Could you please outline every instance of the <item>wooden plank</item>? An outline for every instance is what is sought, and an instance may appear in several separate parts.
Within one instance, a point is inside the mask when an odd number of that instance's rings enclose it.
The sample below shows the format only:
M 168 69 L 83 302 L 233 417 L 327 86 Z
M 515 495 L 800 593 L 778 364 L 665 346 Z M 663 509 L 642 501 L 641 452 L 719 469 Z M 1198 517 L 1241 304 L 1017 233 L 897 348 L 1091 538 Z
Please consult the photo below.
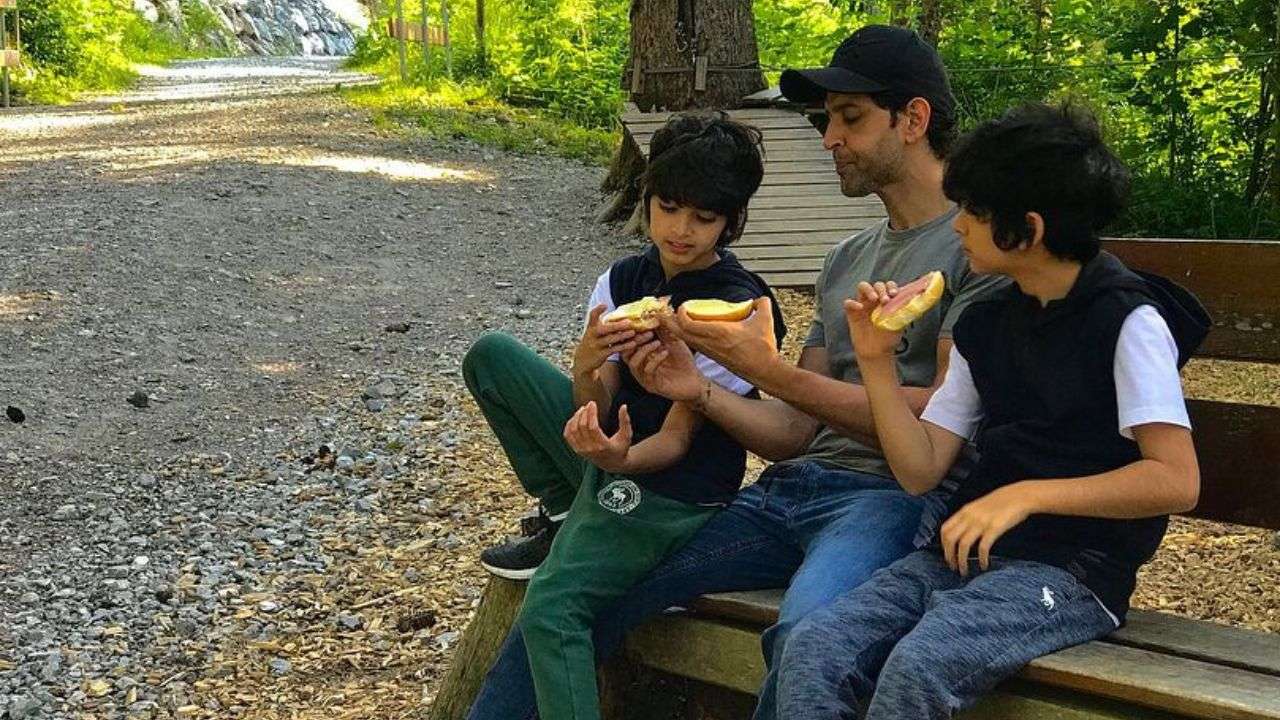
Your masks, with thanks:
M 1161 274 L 1182 284 L 1196 294 L 1209 310 L 1217 324 L 1207 339 L 1201 353 L 1206 356 L 1275 362 L 1280 362 L 1280 257 L 1280 241 L 1185 240 L 1167 239 L 1108 239 L 1105 243 L 1105 247 L 1133 267 Z
M 1187 402 L 1193 428 L 1193 436 L 1201 466 L 1201 491 L 1199 505 L 1189 516 L 1280 530 L 1280 407 L 1209 401 L 1192 399 Z
M 839 192 L 839 178 L 834 172 L 824 173 L 818 173 L 814 172 L 801 174 L 771 174 L 767 168 L 760 187 L 779 185 L 797 185 L 810 186 L 821 189 L 812 191 L 822 193 Z
M 1015 698 L 1037 695 L 1033 683 L 1158 711 L 1165 714 L 1125 714 L 1100 717 L 1185 717 L 1221 720 L 1280 720 L 1280 678 L 1107 643 L 1095 642 L 1067 649 L 1033 661 L 1018 675 L 1024 682 L 1006 683 L 989 701 L 988 707 L 1006 713 L 1017 707 L 1033 707 Z M 636 661 L 664 672 L 748 693 L 756 693 L 765 671 L 756 629 L 701 618 L 676 615 L 658 617 L 634 631 L 626 641 L 626 652 Z M 1049 692 L 1040 697 L 1054 707 L 1071 705 L 1046 699 L 1072 696 Z M 1088 714 L 1065 714 L 1057 717 L 1086 718 Z M 967 717 L 1003 717 L 999 715 L 972 714 Z
M 842 196 L 838 181 L 830 184 L 821 184 L 817 186 L 801 186 L 797 187 L 779 186 L 762 186 L 757 192 L 753 199 L 769 199 L 785 197 L 792 198 L 810 196 Z M 835 178 L 835 174 L 831 173 L 832 177 Z
M 685 616 L 660 616 L 631 632 L 625 643 L 625 650 L 630 657 L 642 664 L 676 675 L 752 694 L 757 692 L 765 671 L 758 631 Z
M 816 127 L 806 118 L 797 114 L 786 114 L 781 116 L 746 119 L 737 118 L 730 112 L 730 117 L 759 129 L 811 129 L 818 138 Z M 644 120 L 623 121 L 623 125 L 634 133 L 652 133 L 667 123 L 668 118 L 651 115 L 646 115 Z
M 810 258 L 793 258 L 761 259 L 753 260 L 747 265 L 752 271 L 758 273 L 819 271 L 822 265 L 821 258 Z
M 1247 630 L 1153 611 L 1131 610 L 1127 618 L 1127 624 L 1107 638 L 1107 642 L 1245 670 L 1280 678 L 1280 635 Z M 701 597 L 692 603 L 691 611 L 697 616 L 747 624 L 762 629 L 776 622 L 783 589 L 770 589 L 711 594 Z
M 835 171 L 835 167 L 831 160 L 829 158 L 821 160 L 777 161 L 766 161 L 764 165 L 766 175 L 785 173 L 801 173 L 812 174 L 817 173 L 828 174 L 832 180 L 838 182 L 838 176 Z
M 744 120 L 766 118 L 774 118 L 801 115 L 794 112 L 769 108 L 743 108 L 729 111 L 729 115 L 735 119 Z M 621 116 L 620 120 L 625 123 L 638 120 L 657 119 L 664 121 L 675 113 L 668 111 L 649 113 L 626 113 Z
M 773 288 L 784 288 L 801 290 L 814 291 L 817 278 L 818 270 L 811 271 L 780 273 L 761 273 L 760 277 Z
M 849 206 L 864 208 L 874 208 L 885 214 L 885 209 L 878 199 L 858 198 L 848 198 L 837 191 L 833 193 L 814 194 L 812 193 L 788 197 L 772 195 L 768 196 L 755 196 L 749 205 L 750 210 L 773 208 L 802 209 Z
M 744 262 L 759 260 L 787 258 L 810 258 L 815 269 L 820 267 L 827 254 L 835 243 L 813 243 L 815 244 L 762 246 L 747 246 L 735 251 L 738 258 Z
M 1126 619 L 1126 625 L 1111 635 L 1106 641 L 1124 645 L 1274 676 L 1280 678 L 1280 635 L 1253 631 L 1153 611 L 1131 610 Z
M 872 215 L 871 217 L 851 219 L 839 218 L 791 218 L 783 220 L 758 220 L 749 218 L 749 227 L 752 234 L 775 232 L 781 233 L 801 232 L 815 230 L 846 230 L 854 225 L 867 226 L 870 222 L 881 219 Z
M 20 52 L 15 49 L 0 50 L 0 67 L 7 68 L 17 68 L 20 64 Z
M 1129 702 L 1141 706 L 1181 713 L 1191 717 L 1221 720 L 1280 720 L 1280 678 L 1103 642 L 1092 642 L 1057 652 L 1033 661 L 1019 674 L 1021 678 L 1087 694 Z
M 765 162 L 782 161 L 807 160 L 815 161 L 819 160 L 832 161 L 831 153 L 819 145 L 815 145 L 812 149 L 790 150 L 775 150 L 766 145 L 763 153 Z
M 775 246 L 796 243 L 821 243 L 828 242 L 835 243 L 852 235 L 863 227 L 857 227 L 861 222 L 851 222 L 848 230 L 828 231 L 819 231 L 795 233 L 768 233 L 752 234 L 748 223 L 748 232 L 731 246 L 735 248 L 761 246 Z M 876 221 L 867 224 L 866 226 L 874 225 Z
M 795 219 L 793 218 L 818 216 L 829 219 L 848 218 L 885 218 L 884 208 L 846 203 L 817 210 L 800 208 L 770 208 L 750 209 L 748 216 L 750 222 Z
M 1005 682 L 987 694 L 972 708 L 955 716 L 960 720 L 1077 720 L 1185 720 L 1187 716 L 1166 711 L 1142 708 L 1108 699 L 1084 696 L 1020 680 L 1014 679 Z

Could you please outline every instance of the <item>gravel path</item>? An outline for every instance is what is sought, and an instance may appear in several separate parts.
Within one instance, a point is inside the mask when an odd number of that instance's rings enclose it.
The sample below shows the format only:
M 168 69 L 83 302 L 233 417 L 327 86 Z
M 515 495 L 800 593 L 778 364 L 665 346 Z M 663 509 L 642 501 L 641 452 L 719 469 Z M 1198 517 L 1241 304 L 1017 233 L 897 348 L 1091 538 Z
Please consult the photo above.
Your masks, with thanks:
M 256 59 L 188 62 L 145 78 L 135 92 L 67 108 L 16 110 L 0 118 L 0 401 L 21 411 L 23 422 L 0 419 L 0 709 L 1 717 L 221 717 L 251 713 L 255 703 L 205 699 L 197 680 L 218 666 L 230 635 L 266 642 L 291 611 L 288 583 L 332 574 L 379 523 L 393 496 L 433 518 L 466 515 L 421 496 L 440 489 L 441 460 L 465 449 L 476 424 L 463 408 L 457 369 L 468 342 L 488 328 L 507 329 L 555 357 L 573 340 L 585 292 L 597 271 L 627 246 L 589 222 L 601 170 L 568 161 L 510 155 L 464 142 L 442 143 L 372 130 L 368 118 L 322 88 L 365 81 L 324 60 Z M 295 673 L 287 654 L 277 654 L 259 668 L 270 678 Z M 421 640 L 448 649 L 448 628 L 427 628 Z M 475 551 L 447 532 L 442 546 L 470 558 Z M 360 630 L 365 619 L 336 613 L 337 630 Z M 485 523 L 497 535 L 509 517 Z

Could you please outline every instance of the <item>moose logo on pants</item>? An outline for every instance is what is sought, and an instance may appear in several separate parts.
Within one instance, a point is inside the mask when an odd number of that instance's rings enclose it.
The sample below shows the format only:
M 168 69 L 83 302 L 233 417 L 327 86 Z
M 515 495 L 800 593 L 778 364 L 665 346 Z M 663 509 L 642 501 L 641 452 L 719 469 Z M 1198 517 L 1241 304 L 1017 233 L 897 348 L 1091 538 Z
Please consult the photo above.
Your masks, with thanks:
M 639 487 L 633 482 L 629 480 L 615 480 L 600 490 L 597 496 L 598 503 L 605 509 L 621 515 L 629 513 L 639 505 L 641 500 L 641 492 Z

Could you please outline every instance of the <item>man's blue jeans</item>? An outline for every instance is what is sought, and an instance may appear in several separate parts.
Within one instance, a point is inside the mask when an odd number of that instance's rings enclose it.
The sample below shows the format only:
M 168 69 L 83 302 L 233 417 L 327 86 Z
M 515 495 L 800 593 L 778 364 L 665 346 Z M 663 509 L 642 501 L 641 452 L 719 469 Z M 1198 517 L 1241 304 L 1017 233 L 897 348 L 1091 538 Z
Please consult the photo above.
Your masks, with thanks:
M 762 645 L 769 672 L 761 690 L 756 720 L 767 720 L 776 717 L 776 666 L 785 648 L 788 635 L 799 620 L 861 584 L 878 570 L 912 551 L 925 501 L 905 493 L 892 478 L 822 467 L 814 462 L 780 463 L 768 469 L 757 482 L 743 489 L 733 503 L 706 523 L 689 542 L 652 571 L 616 607 L 601 614 L 595 630 L 597 653 L 604 659 L 617 649 L 627 631 L 670 607 L 681 606 L 706 593 L 788 587 L 781 606 L 779 622 L 764 633 Z M 517 629 L 512 629 L 469 714 L 469 720 L 531 720 L 538 716 L 525 648 Z

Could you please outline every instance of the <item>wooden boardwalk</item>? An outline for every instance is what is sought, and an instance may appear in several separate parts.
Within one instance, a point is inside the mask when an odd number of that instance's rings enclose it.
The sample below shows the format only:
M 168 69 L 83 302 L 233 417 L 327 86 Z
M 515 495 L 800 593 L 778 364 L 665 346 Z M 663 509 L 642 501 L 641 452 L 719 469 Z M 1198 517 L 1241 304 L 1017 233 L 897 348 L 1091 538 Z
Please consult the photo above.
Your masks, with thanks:
M 749 269 L 759 273 L 773 286 L 812 289 L 826 252 L 837 242 L 885 218 L 885 208 L 875 196 L 853 199 L 842 196 L 830 153 L 822 147 L 821 135 L 802 113 L 773 108 L 749 108 L 729 112 L 730 117 L 760 129 L 764 139 L 765 173 L 761 188 L 753 198 L 744 235 L 731 248 Z M 624 129 L 647 157 L 650 139 L 672 113 L 629 113 L 622 116 Z

